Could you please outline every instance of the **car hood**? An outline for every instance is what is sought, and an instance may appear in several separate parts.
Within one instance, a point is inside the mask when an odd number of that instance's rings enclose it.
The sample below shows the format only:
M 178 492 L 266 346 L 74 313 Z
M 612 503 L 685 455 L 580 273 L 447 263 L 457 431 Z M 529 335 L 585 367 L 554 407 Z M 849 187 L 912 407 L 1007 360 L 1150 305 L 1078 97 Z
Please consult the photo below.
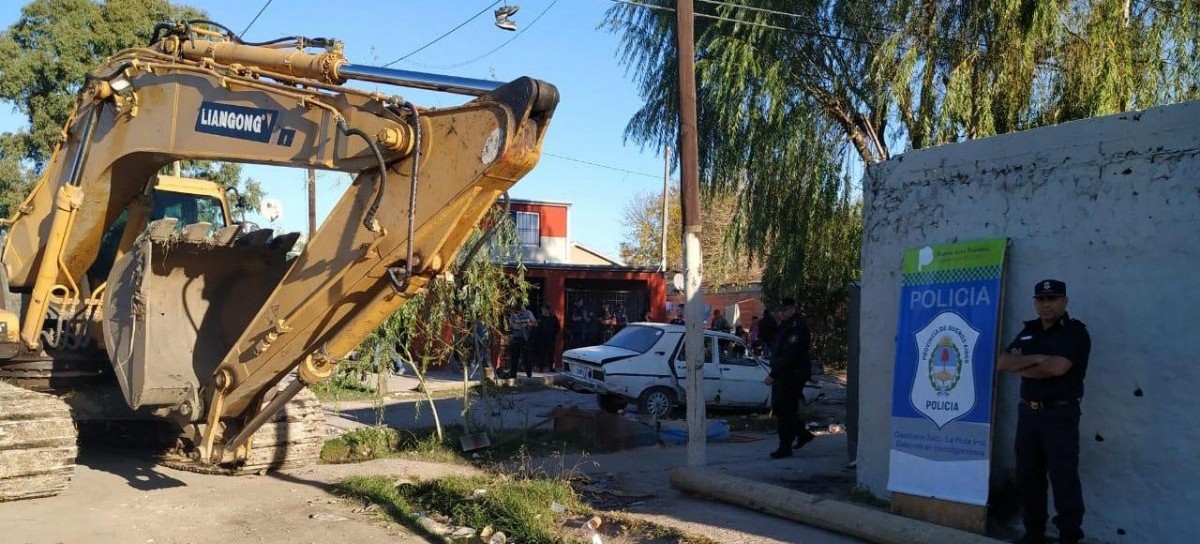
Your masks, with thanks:
M 563 358 L 571 358 L 582 361 L 601 365 L 639 355 L 639 353 L 628 349 L 605 345 L 598 345 L 568 350 L 563 353 Z

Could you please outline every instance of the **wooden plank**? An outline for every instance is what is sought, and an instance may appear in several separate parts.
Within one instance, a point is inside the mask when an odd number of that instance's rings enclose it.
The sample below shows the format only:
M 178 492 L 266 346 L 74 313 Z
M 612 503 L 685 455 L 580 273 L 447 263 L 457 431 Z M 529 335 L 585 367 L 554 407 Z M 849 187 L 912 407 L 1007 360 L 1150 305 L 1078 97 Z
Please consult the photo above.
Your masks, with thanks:
M 734 477 L 708 469 L 687 467 L 676 469 L 670 473 L 670 484 L 681 490 L 706 496 L 878 544 L 997 544 L 1000 542 L 984 536 L 900 516 L 760 482 Z
M 891 512 L 897 515 L 930 522 L 944 526 L 980 534 L 986 532 L 987 514 L 987 507 L 954 502 L 930 497 L 923 497 L 897 492 L 893 492 L 891 496 Z

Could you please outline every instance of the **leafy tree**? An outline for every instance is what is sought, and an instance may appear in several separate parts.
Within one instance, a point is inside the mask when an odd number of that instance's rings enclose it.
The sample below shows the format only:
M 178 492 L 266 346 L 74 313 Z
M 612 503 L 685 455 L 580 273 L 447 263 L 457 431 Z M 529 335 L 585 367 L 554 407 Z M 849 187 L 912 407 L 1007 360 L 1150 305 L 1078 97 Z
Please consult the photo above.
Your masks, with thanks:
M 20 18 L 0 35 L 0 104 L 9 105 L 28 119 L 28 129 L 2 135 L 0 139 L 0 213 L 11 215 L 11 202 L 19 200 L 50 159 L 73 108 L 85 76 L 107 57 L 126 48 L 145 46 L 150 40 L 154 25 L 163 21 L 202 17 L 203 13 L 195 8 L 173 4 L 164 0 L 35 0 L 24 6 Z M 240 180 L 240 165 L 197 162 L 192 163 L 187 173 L 217 181 L 227 186 L 236 186 Z M 250 182 L 240 189 L 254 204 L 263 193 L 256 183 Z
M 703 258 L 703 285 L 707 290 L 732 285 L 744 285 L 760 281 L 762 268 L 745 255 L 737 253 L 726 239 L 737 207 L 736 199 L 727 195 L 710 195 L 701 203 L 705 210 L 702 216 L 701 247 Z M 633 266 L 656 266 L 661 265 L 662 193 L 643 192 L 633 195 L 625 206 L 622 223 L 625 228 L 625 241 L 620 243 L 620 256 L 623 261 Z M 668 192 L 668 226 L 671 230 L 667 237 L 667 269 L 677 271 L 683 270 L 681 243 L 682 220 L 678 185 L 672 185 Z
M 992 2 L 961 2 L 946 0 L 729 0 L 697 4 L 696 57 L 701 179 L 704 191 L 737 195 L 739 206 L 728 239 L 742 252 L 765 259 L 764 287 L 769 295 L 826 301 L 805 309 L 818 324 L 837 314 L 845 284 L 857 274 L 861 229 L 860 188 L 854 182 L 865 167 L 892 157 L 894 150 L 924 147 L 1192 98 L 1200 94 L 1200 0 L 999 0 Z M 645 102 L 627 126 L 626 137 L 648 146 L 675 145 L 678 107 L 674 2 L 646 0 L 654 9 L 628 4 L 616 4 L 607 14 L 606 25 L 621 36 L 620 58 L 632 69 Z
M 428 368 L 452 361 L 459 361 L 462 370 L 464 403 L 462 415 L 469 432 L 474 423 L 469 418 L 473 391 L 468 387 L 470 362 L 475 360 L 475 350 L 481 348 L 473 342 L 473 329 L 478 323 L 491 339 L 502 333 L 507 309 L 517 305 L 526 305 L 529 284 L 524 280 L 524 268 L 518 261 L 515 272 L 506 271 L 504 263 L 497 255 L 519 255 L 519 245 L 514 223 L 499 209 L 495 209 L 482 223 L 485 227 L 495 225 L 494 233 L 486 240 L 484 229 L 476 228 L 462 252 L 456 257 L 454 281 L 439 277 L 391 316 L 359 346 L 359 361 L 339 367 L 339 375 L 360 373 L 365 369 L 383 374 L 397 357 L 408 362 L 423 386 Z M 439 441 L 443 438 L 440 418 L 428 389 L 422 386 L 434 419 Z M 478 243 L 483 249 L 470 251 Z M 494 390 L 485 388 L 484 395 Z

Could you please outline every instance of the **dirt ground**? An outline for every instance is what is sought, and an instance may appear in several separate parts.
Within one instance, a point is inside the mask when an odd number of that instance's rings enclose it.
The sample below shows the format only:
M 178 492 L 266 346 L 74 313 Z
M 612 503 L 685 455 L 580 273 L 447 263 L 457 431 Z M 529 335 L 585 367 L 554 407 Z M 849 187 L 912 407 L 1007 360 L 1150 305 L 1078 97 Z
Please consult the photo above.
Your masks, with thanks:
M 230 477 L 195 474 L 154 465 L 152 461 L 114 452 L 94 451 L 83 455 L 69 490 L 60 496 L 0 504 L 0 541 L 10 543 L 132 543 L 181 544 L 279 542 L 294 544 L 341 542 L 384 542 L 404 544 L 425 543 L 429 541 L 362 509 L 362 505 L 341 499 L 325 491 L 329 484 L 354 474 L 390 474 L 404 479 L 419 476 L 429 478 L 471 469 L 467 467 L 385 459 L 356 465 L 321 465 L 306 469 L 263 476 Z
M 127 454 L 85 449 L 69 491 L 56 497 L 0 504 L 0 543 L 171 543 L 286 542 L 290 544 L 337 542 L 383 542 L 409 544 L 429 542 L 357 503 L 338 498 L 327 491 L 330 485 L 350 475 L 390 475 L 400 478 L 432 478 L 474 470 L 463 465 L 447 465 L 395 459 L 348 465 L 321 465 L 297 471 L 245 477 L 208 476 L 169 469 Z M 623 510 L 644 519 L 727 544 L 777 543 L 852 544 L 860 541 L 736 507 L 685 495 L 671 488 L 666 477 L 671 469 L 683 465 L 687 450 L 681 446 L 653 446 L 597 456 L 577 456 L 541 460 L 549 465 L 577 468 L 593 477 L 597 508 Z M 774 447 L 774 436 L 750 434 L 750 442 L 710 444 L 709 465 L 717 470 L 815 493 L 835 493 L 853 484 L 853 473 L 845 470 L 845 435 L 823 435 L 791 459 L 769 461 L 766 454 Z M 519 426 L 559 405 L 592 406 L 594 398 L 550 388 L 511 396 L 509 410 Z M 428 416 L 428 410 L 416 411 L 409 401 L 395 401 L 384 411 L 389 424 L 404 428 Z M 326 415 L 332 430 L 371 416 L 370 408 L 357 407 Z M 456 399 L 446 399 L 445 419 L 456 420 Z

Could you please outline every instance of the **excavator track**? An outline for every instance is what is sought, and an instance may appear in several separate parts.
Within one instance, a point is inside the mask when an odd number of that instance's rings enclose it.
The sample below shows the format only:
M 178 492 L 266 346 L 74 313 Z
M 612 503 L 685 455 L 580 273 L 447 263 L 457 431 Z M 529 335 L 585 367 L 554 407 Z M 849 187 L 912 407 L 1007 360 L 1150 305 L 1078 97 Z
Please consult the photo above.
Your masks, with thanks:
M 77 431 L 67 404 L 53 395 L 34 392 L 0 381 L 0 502 L 51 496 L 60 493 L 68 486 L 74 471 L 77 452 Z
M 324 443 L 326 427 L 323 410 L 317 397 L 307 388 L 302 390 L 276 415 L 252 435 L 250 456 L 245 463 L 234 466 L 199 464 L 180 452 L 173 452 L 163 457 L 160 464 L 175 469 L 204 474 L 238 475 L 261 474 L 269 471 L 307 467 L 317 463 Z

